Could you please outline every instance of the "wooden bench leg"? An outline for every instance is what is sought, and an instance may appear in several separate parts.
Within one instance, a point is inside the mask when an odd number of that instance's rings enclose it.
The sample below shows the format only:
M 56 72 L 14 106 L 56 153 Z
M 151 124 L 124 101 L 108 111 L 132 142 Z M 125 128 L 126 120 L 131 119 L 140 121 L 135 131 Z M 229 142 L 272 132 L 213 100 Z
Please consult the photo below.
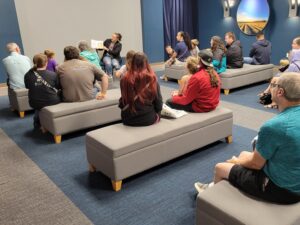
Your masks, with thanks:
M 122 182 L 122 180 L 118 181 L 111 180 L 112 184 L 113 190 L 116 191 L 116 192 L 121 190 Z
M 24 118 L 25 114 L 25 112 L 24 111 L 20 111 L 19 114 L 20 118 Z
M 54 135 L 54 139 L 56 144 L 60 144 L 61 142 L 61 137 L 63 136 L 59 135 Z
M 229 144 L 233 142 L 233 138 L 231 134 L 230 136 L 229 136 L 225 138 L 227 143 Z
M 91 173 L 96 172 L 96 167 L 93 165 L 89 163 L 89 170 Z
M 229 95 L 229 91 L 231 90 L 228 89 L 224 89 L 224 93 L 225 95 Z

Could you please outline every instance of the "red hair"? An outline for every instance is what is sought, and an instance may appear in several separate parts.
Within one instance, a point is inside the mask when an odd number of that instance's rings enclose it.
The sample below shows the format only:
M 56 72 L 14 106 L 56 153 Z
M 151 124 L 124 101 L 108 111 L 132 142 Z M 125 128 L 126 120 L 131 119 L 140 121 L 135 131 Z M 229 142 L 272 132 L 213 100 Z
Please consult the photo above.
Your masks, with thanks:
M 130 112 L 135 112 L 134 103 L 135 101 L 139 101 L 140 103 L 144 104 L 148 102 L 152 102 L 155 98 L 157 94 L 157 80 L 156 76 L 150 66 L 147 59 L 146 54 L 138 52 L 133 56 L 129 70 L 121 80 L 120 84 L 121 90 L 122 102 L 125 107 L 128 104 Z

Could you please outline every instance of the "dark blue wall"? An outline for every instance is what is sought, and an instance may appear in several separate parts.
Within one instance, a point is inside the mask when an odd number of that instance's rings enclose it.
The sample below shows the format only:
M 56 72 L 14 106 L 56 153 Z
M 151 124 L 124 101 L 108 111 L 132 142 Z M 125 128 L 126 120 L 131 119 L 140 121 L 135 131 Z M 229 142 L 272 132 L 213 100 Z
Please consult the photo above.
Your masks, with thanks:
M 15 5 L 13 0 L 1 0 L 0 3 L 0 60 L 1 58 L 0 67 L 0 83 L 5 83 L 6 81 L 6 77 L 7 77 L 2 63 L 2 59 L 6 57 L 8 54 L 6 50 L 6 44 L 10 42 L 14 42 L 18 44 L 23 49 L 21 39 L 18 22 L 16 12 Z
M 141 0 L 142 23 L 143 41 L 143 49 L 145 53 L 146 53 L 148 57 L 150 62 L 160 62 L 164 61 L 164 52 L 163 19 L 163 5 L 162 0 Z
M 255 41 L 255 37 L 243 34 L 239 29 L 236 22 L 236 15 L 238 4 L 241 0 L 236 0 L 236 4 L 231 10 L 232 17 L 224 18 L 223 15 L 222 0 L 196 0 L 195 7 L 197 11 L 194 26 L 200 42 L 200 48 L 208 48 L 211 36 L 218 35 L 223 38 L 225 33 L 228 31 L 233 31 L 242 43 L 244 48 L 244 55 L 246 56 L 250 50 L 251 44 Z M 272 42 L 272 63 L 277 64 L 281 58 L 285 57 L 286 53 L 291 47 L 291 42 L 293 38 L 300 35 L 300 14 L 298 11 L 298 17 L 290 18 L 288 16 L 288 0 L 268 0 L 270 7 L 270 19 L 265 31 L 266 38 Z M 151 62 L 160 62 L 164 60 L 163 35 L 163 17 L 162 0 L 141 0 L 142 6 L 143 36 L 144 50 L 148 55 Z
M 224 18 L 223 15 L 222 0 L 212 1 L 208 1 L 198 0 L 198 21 L 199 37 L 201 45 L 201 48 L 205 48 L 209 47 L 209 41 L 211 36 L 218 35 L 223 38 L 225 33 L 228 31 L 234 31 L 237 37 L 242 43 L 244 50 L 244 55 L 248 54 L 252 43 L 255 41 L 255 37 L 243 34 L 239 29 L 236 22 L 236 13 L 238 5 L 237 3 L 231 10 L 232 17 L 228 18 Z M 270 14 L 269 22 L 264 30 L 266 38 L 272 42 L 272 63 L 277 64 L 281 58 L 285 57 L 286 53 L 291 47 L 291 42 L 293 38 L 300 35 L 300 21 L 299 17 L 292 18 L 288 18 L 288 6 L 289 8 L 288 0 L 269 0 Z M 238 4 L 240 1 L 236 0 Z

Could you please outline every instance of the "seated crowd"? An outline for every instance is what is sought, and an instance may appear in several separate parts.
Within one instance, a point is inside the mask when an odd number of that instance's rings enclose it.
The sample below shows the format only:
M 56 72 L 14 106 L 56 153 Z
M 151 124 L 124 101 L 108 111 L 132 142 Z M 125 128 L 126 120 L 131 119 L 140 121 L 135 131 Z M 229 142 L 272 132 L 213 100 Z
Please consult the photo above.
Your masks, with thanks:
M 148 62 L 147 56 L 142 52 L 129 51 L 126 56 L 126 64 L 120 68 L 121 59 L 120 54 L 122 47 L 121 41 L 122 35 L 114 32 L 111 39 L 107 39 L 104 43 L 104 52 L 102 60 L 105 70 L 101 69 L 101 61 L 96 51 L 90 47 L 86 41 L 80 41 L 78 47 L 68 46 L 64 48 L 65 61 L 59 65 L 55 61 L 54 52 L 45 49 L 44 54 L 36 54 L 33 59 L 33 67 L 28 57 L 21 55 L 19 47 L 14 43 L 8 43 L 7 48 L 11 55 L 3 60 L 8 76 L 9 88 L 13 89 L 25 87 L 29 89 L 29 104 L 35 109 L 34 126 L 39 127 L 38 112 L 44 107 L 64 102 L 80 102 L 95 99 L 100 100 L 105 99 L 108 87 L 108 78 L 113 75 L 113 68 L 117 69 L 116 76 L 120 78 L 120 84 L 121 96 L 119 100 L 119 106 L 123 124 L 129 126 L 148 126 L 159 123 L 163 106 L 163 102 L 157 77 Z M 300 79 L 299 74 L 289 72 L 300 72 L 300 37 L 293 40 L 290 56 L 290 64 L 284 74 L 271 80 L 270 87 L 264 92 L 270 92 L 274 103 L 278 106 L 280 113 L 262 126 L 258 134 L 258 138 L 253 152 L 243 152 L 238 156 L 216 165 L 214 182 L 208 184 L 196 183 L 195 187 L 200 192 L 224 179 L 245 192 L 271 202 L 292 203 L 300 201 L 300 169 L 298 165 L 300 160 L 300 135 L 298 131 L 300 127 Z M 271 44 L 261 32 L 257 36 L 257 40 L 253 45 L 248 58 L 243 58 L 242 46 L 233 33 L 228 31 L 225 35 L 225 44 L 219 36 L 213 36 L 210 41 L 210 49 L 198 51 L 198 40 L 191 40 L 187 32 L 179 31 L 176 37 L 178 42 L 173 50 L 169 45 L 166 49 L 170 57 L 165 66 L 176 64 L 185 65 L 189 73 L 181 81 L 179 90 L 172 93 L 166 104 L 175 109 L 198 113 L 203 113 L 215 110 L 220 101 L 221 80 L 218 74 L 223 72 L 227 69 L 242 68 L 244 63 L 256 64 L 270 64 Z M 96 87 L 96 81 L 100 81 L 100 87 Z
M 270 64 L 271 54 L 271 45 L 270 41 L 266 40 L 264 34 L 261 32 L 257 33 L 256 37 L 257 41 L 253 43 L 248 57 L 243 57 L 243 52 L 241 42 L 237 40 L 235 34 L 232 32 L 228 32 L 225 34 L 224 43 L 220 36 L 213 36 L 210 41 L 211 48 L 209 49 L 213 55 L 213 62 L 214 68 L 218 74 L 224 72 L 228 68 L 232 69 L 237 68 L 242 68 L 244 63 L 256 65 Z M 185 62 L 188 56 L 193 55 L 191 56 L 197 57 L 197 53 L 199 53 L 199 47 L 198 49 L 199 41 L 195 39 L 190 40 L 189 33 L 181 31 L 177 34 L 176 38 L 178 42 L 173 50 L 171 46 L 167 45 L 165 49 L 170 58 L 166 63 L 167 67 L 171 65 L 175 62 Z

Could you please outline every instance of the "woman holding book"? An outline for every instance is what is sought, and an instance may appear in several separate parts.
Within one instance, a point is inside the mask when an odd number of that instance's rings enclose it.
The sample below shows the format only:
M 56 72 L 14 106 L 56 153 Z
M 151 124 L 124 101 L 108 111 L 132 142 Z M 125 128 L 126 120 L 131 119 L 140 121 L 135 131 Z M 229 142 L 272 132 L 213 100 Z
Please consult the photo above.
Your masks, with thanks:
M 103 47 L 104 51 L 102 60 L 106 71 L 109 76 L 112 76 L 113 72 L 113 68 L 115 68 L 117 70 L 121 69 L 120 68 L 121 58 L 120 53 L 122 49 L 121 38 L 122 40 L 122 35 L 119 33 L 113 33 L 111 39 L 106 39 L 103 44 L 104 45 Z
M 131 64 L 127 73 L 122 78 L 120 82 L 121 93 L 121 97 L 119 101 L 119 106 L 121 109 L 121 115 L 122 121 L 124 125 L 133 126 L 146 126 L 154 124 L 160 121 L 160 113 L 162 109 L 162 97 L 160 91 L 160 87 L 157 81 L 157 78 L 150 66 L 147 59 L 146 54 L 138 52 L 134 54 Z
M 199 54 L 200 59 L 199 64 L 200 70 L 191 76 L 188 82 L 187 87 L 183 94 L 181 95 L 174 93 L 171 99 L 167 100 L 166 104 L 173 108 L 190 112 L 207 112 L 211 111 L 215 109 L 219 103 L 220 95 L 220 85 L 221 87 L 220 79 L 213 67 L 212 63 L 213 57 L 211 52 L 207 50 L 202 50 Z

